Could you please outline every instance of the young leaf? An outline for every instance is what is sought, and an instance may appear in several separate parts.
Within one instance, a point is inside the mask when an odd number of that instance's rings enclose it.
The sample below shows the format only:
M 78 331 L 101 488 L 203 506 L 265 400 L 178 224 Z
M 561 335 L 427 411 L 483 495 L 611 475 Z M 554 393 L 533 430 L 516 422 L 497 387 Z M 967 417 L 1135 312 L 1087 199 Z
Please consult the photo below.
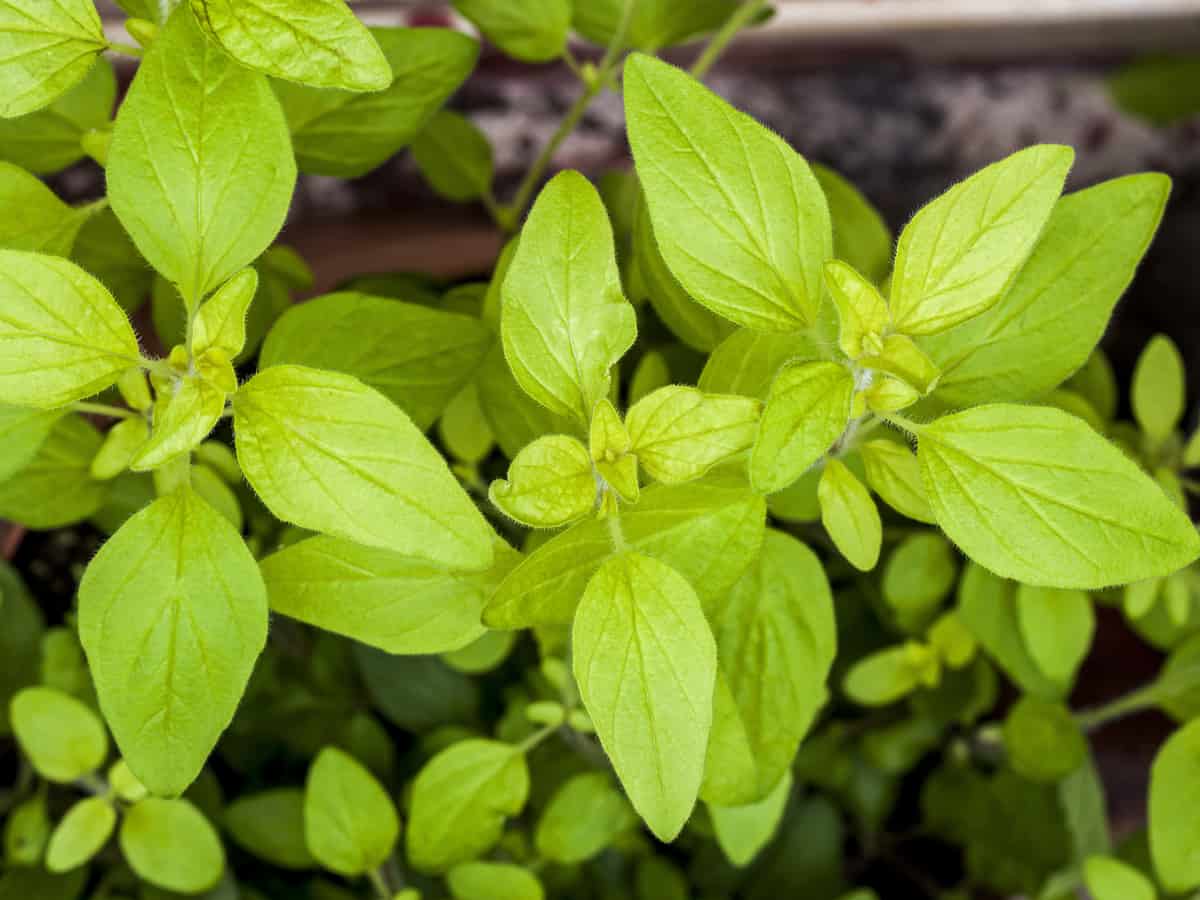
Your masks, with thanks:
M 383 90 L 392 83 L 392 72 L 380 47 L 343 0 L 216 0 L 190 0 L 192 9 L 203 30 L 239 63 L 272 76 L 312 86 L 365 92 Z
M 1059 197 L 1075 153 L 1067 146 L 1039 145 L 1021 151 L 991 165 L 957 185 L 919 211 L 899 237 L 890 302 L 895 328 L 908 335 L 931 334 L 946 330 L 988 309 L 1002 297 L 1033 249 Z
M 1113 857 L 1096 855 L 1087 859 L 1084 866 L 1084 880 L 1088 890 L 1096 900 L 1155 900 L 1158 896 L 1154 885 L 1149 879 L 1134 867 Z
M 941 372 L 930 358 L 907 335 L 893 334 L 883 339 L 875 352 L 864 355 L 860 361 L 862 366 L 887 373 L 901 380 L 923 394 L 931 390 L 937 382 Z
M 907 537 L 898 544 L 888 559 L 883 572 L 882 591 L 884 601 L 900 629 L 909 634 L 924 632 L 939 609 L 941 602 L 953 587 L 957 574 L 956 558 L 948 541 L 936 532 L 918 532 Z
M 110 801 L 102 797 L 90 797 L 77 802 L 68 810 L 51 835 L 46 851 L 46 867 L 49 872 L 62 873 L 82 866 L 97 854 L 112 835 L 117 821 L 117 813 Z
M 541 192 L 521 233 L 521 238 L 503 285 L 501 329 L 504 351 L 516 380 L 529 395 L 557 415 L 574 417 L 586 425 L 597 402 L 609 393 L 611 368 L 631 346 L 636 336 L 636 314 L 622 294 L 611 229 L 605 209 L 597 191 L 578 172 L 568 171 L 556 176 Z
M 238 273 L 213 294 L 199 309 L 194 323 L 192 339 L 192 353 L 198 356 L 211 349 L 221 350 L 229 359 L 235 359 L 246 344 L 246 323 L 247 311 L 259 287 L 259 277 L 256 269 L 248 268 Z
M 160 499 L 131 517 L 90 562 L 79 587 L 79 629 L 103 712 L 130 768 L 152 792 L 169 796 L 178 795 L 196 778 L 216 741 L 231 720 L 267 634 L 267 596 L 255 560 L 229 522 L 186 487 Z
M 304 797 L 304 829 L 308 848 L 321 866 L 346 876 L 360 876 L 381 866 L 389 857 L 399 837 L 400 825 L 395 807 L 389 795 L 369 771 L 351 756 L 333 747 L 325 747 L 309 768 Z
M 739 328 L 723 340 L 711 354 L 698 380 L 698 388 L 709 393 L 730 393 L 766 400 L 770 388 L 778 372 L 785 364 L 819 359 L 821 355 L 817 342 L 805 332 L 767 333 Z
M 630 405 L 634 405 L 658 389 L 668 386 L 672 380 L 669 364 L 661 352 L 653 350 L 644 354 L 639 361 L 629 381 L 628 398 Z
M 766 797 L 754 803 L 738 806 L 718 806 L 709 804 L 709 811 L 717 841 L 725 855 L 733 865 L 740 867 L 748 865 L 768 843 L 774 835 L 782 819 L 792 790 L 793 779 L 789 769 Z
M 695 388 L 680 386 L 668 386 L 658 390 L 634 404 L 627 413 L 626 422 L 639 463 L 654 478 L 665 483 L 678 483 L 699 478 L 713 467 L 749 449 L 755 440 L 761 407 L 757 400 L 733 395 L 706 394 Z
M 1200 806 L 1200 766 L 1196 763 L 1200 755 L 1200 719 L 1182 727 L 1171 736 L 1158 752 L 1151 770 L 1149 797 L 1149 841 L 1155 869 L 1162 884 L 1170 893 L 1182 893 L 1200 887 L 1200 818 L 1196 815 Z
M 1063 687 L 1063 694 L 1069 693 L 1077 671 L 1090 648 L 1095 627 L 1095 617 L 1090 597 L 1083 591 L 1043 588 L 1021 583 L 1017 588 L 1016 605 L 1019 628 L 1031 658 L 1046 677 Z
M 692 298 L 733 322 L 764 331 L 790 331 L 815 323 L 823 295 L 820 266 L 832 255 L 832 232 L 825 197 L 806 162 L 777 135 L 730 106 L 681 70 L 646 56 L 636 55 L 625 64 L 625 99 L 629 136 L 660 250 L 670 270 Z
M 10 704 L 12 730 L 22 750 L 38 774 L 46 780 L 58 783 L 69 783 L 98 769 L 103 763 L 108 751 L 108 736 L 100 719 L 89 707 L 69 695 L 47 687 L 29 687 L 16 694 Z
M 565 51 L 571 21 L 572 3 L 568 0 L 527 0 L 521 3 L 512 3 L 507 0 L 453 0 L 455 9 L 476 25 L 485 36 L 509 56 L 528 62 L 548 62 L 559 58 Z
M 317 536 L 292 545 L 262 560 L 261 567 L 272 610 L 393 653 L 441 653 L 465 647 L 486 632 L 479 619 L 483 608 L 498 583 L 520 560 L 519 554 L 497 539 L 494 567 L 479 573 L 464 573 L 388 551 L 359 545 L 335 537 Z
M 306 841 L 304 812 L 305 794 L 298 788 L 276 788 L 240 797 L 227 808 L 224 815 L 224 825 L 235 842 L 248 852 L 273 865 L 288 869 L 303 870 L 313 868 L 316 863 Z
M 757 556 L 763 540 L 765 503 L 736 478 L 712 476 L 703 481 L 677 486 L 653 486 L 644 491 L 638 504 L 620 511 L 620 529 L 627 547 L 658 559 L 683 575 L 705 600 L 723 596 Z M 484 612 L 484 623 L 493 628 L 519 628 L 534 625 L 570 624 L 588 582 L 603 562 L 615 552 L 611 527 L 607 521 L 592 520 L 578 524 L 543 544 L 510 573 L 494 594 Z
M 131 466 L 135 471 L 148 471 L 159 468 L 187 453 L 204 441 L 219 420 L 225 408 L 226 393 L 203 377 L 191 376 L 176 380 L 165 393 L 159 393 L 150 439 L 143 445 L 132 461 Z
M 490 740 L 471 739 L 458 742 L 438 754 L 421 769 L 413 784 L 407 839 L 408 857 L 413 866 L 422 871 L 439 872 L 486 853 L 500 837 L 506 817 L 516 815 L 524 807 L 529 790 L 529 773 L 523 754 L 514 746 Z
M 890 324 L 890 315 L 887 303 L 876 287 L 853 268 L 837 260 L 831 260 L 825 264 L 824 271 L 825 282 L 836 307 L 839 321 L 839 344 L 843 352 L 852 359 L 857 359 L 868 351 L 863 341 L 869 337 L 877 343 Z
M 54 256 L 69 256 L 79 231 L 85 223 L 99 208 L 94 204 L 75 209 L 62 202 L 43 182 L 23 169 L 8 163 L 0 163 L 0 206 L 7 209 L 21 209 L 21 215 L 9 218 L 0 223 L 0 247 L 48 254 Z
M 297 175 L 283 116 L 265 78 L 238 65 L 204 36 L 188 8 L 178 8 L 150 46 L 116 118 L 106 172 L 112 207 L 147 261 L 178 288 L 189 308 L 259 256 L 277 235 L 286 215 Z
M 706 802 L 739 807 L 764 799 L 791 765 L 800 743 L 827 697 L 825 683 L 837 649 L 832 595 L 820 561 L 805 544 L 781 532 L 768 529 L 759 556 L 729 593 L 706 607 L 717 645 L 720 671 L 714 705 L 714 719 L 702 793 Z
M 97 212 L 85 222 L 75 241 L 71 258 L 86 271 L 92 274 L 111 291 L 115 299 L 127 313 L 136 312 L 151 291 L 155 276 L 110 207 Z
M 44 410 L 0 404 L 0 474 L 0 482 L 6 481 L 32 461 L 62 415 L 58 410 Z
M 412 158 L 425 178 L 439 195 L 458 202 L 470 201 L 487 195 L 491 188 L 494 170 L 492 150 L 486 135 L 468 118 L 450 110 L 439 110 L 412 143 Z
M 58 418 L 47 437 L 38 448 L 33 458 L 11 478 L 0 483 L 0 516 L 37 529 L 56 528 L 86 519 L 103 506 L 109 491 L 109 483 L 98 480 L 91 475 L 91 463 L 102 444 L 102 436 L 87 420 L 77 414 Z
M 577 439 L 564 435 L 550 435 L 538 439 L 520 451 L 510 464 L 507 480 L 501 479 L 493 482 L 489 490 L 489 500 L 503 512 L 519 522 L 534 528 L 554 528 L 570 523 L 592 512 L 596 505 L 597 486 L 588 449 Z
M 476 40 L 452 30 L 437 28 L 377 28 L 370 30 L 384 54 L 392 72 L 391 86 L 377 93 L 363 94 L 343 90 L 315 88 L 281 81 L 273 84 L 292 134 L 297 163 L 303 172 L 345 178 L 359 177 L 373 170 L 410 143 L 421 131 L 429 119 L 459 87 L 474 68 L 480 49 Z
M 1003 726 L 1004 744 L 1010 766 L 1023 777 L 1035 782 L 1056 782 L 1077 769 L 1086 759 L 1088 752 L 1086 739 L 1069 710 L 1062 703 L 1043 700 L 1032 696 L 1023 696 L 1010 710 Z
M 260 369 L 287 364 L 337 371 L 352 375 L 380 392 L 407 413 L 422 430 L 428 429 L 479 369 L 494 340 L 485 325 L 471 317 L 399 301 L 350 292 L 330 294 L 293 307 L 277 321 L 264 342 L 259 360 Z
M 726 21 L 736 7 L 736 0 L 640 0 L 631 7 L 625 46 L 652 52 L 677 44 L 716 28 Z M 589 0 L 574 3 L 572 26 L 589 40 L 601 46 L 608 46 L 615 39 L 625 11 L 624 0 Z
M 138 417 L 120 420 L 105 433 L 104 442 L 91 461 L 90 474 L 94 479 L 103 480 L 115 478 L 130 467 L 132 461 L 149 437 L 149 429 L 145 418 Z
M 44 408 L 61 406 L 97 393 L 112 384 L 123 371 L 140 363 L 138 342 L 125 314 L 103 286 L 76 265 L 62 258 L 12 250 L 0 250 L 0 302 L 5 312 L 0 324 L 0 338 L 6 349 L 0 368 L 0 390 L 6 403 Z
M 544 892 L 540 882 L 532 872 L 514 864 L 480 861 L 461 863 L 447 873 L 447 883 L 454 900 L 543 900 Z
M 1089 590 L 1170 573 L 1194 560 L 1200 551 L 1200 539 L 1190 521 L 1132 461 L 1076 418 L 1055 409 L 998 404 L 974 408 L 936 421 L 920 430 L 919 458 L 931 506 L 944 532 L 971 557 L 998 574 L 1035 585 Z
M 52 3 L 34 3 L 6 2 L 0 6 L 0 81 L 5 87 L 4 98 L 0 102 L 0 117 L 11 118 L 27 114 L 47 105 L 84 78 L 108 44 L 103 32 L 102 23 L 92 0 L 59 0 Z
M 616 788 L 608 772 L 586 772 L 569 778 L 551 797 L 538 823 L 535 835 L 535 845 L 542 856 L 555 862 L 568 865 L 579 864 L 599 854 L 621 834 L 635 824 L 636 818 L 626 799 Z
M 1134 416 L 1144 432 L 1157 446 L 1172 434 L 1182 419 L 1185 408 L 1185 376 L 1183 359 L 1173 341 L 1164 335 L 1156 335 L 1147 345 L 1138 360 L 1133 379 L 1131 398 Z
M 224 851 L 215 829 L 198 809 L 188 800 L 149 797 L 133 805 L 125 814 L 119 834 L 119 842 L 123 854 L 130 867 L 144 881 L 170 891 L 193 894 L 201 893 L 213 887 L 221 878 L 225 865 Z
M 868 491 L 845 464 L 836 459 L 828 459 L 818 489 L 822 523 L 838 549 L 852 565 L 862 571 L 870 571 L 878 561 L 882 538 L 882 525 L 877 508 Z
M 496 340 L 484 360 L 475 382 L 484 416 L 500 448 L 509 459 L 513 458 L 527 445 L 543 435 L 582 432 L 573 419 L 555 414 L 526 394 L 514 377 L 505 358 L 501 342 Z
M 942 370 L 935 396 L 949 407 L 960 407 L 977 403 L 1027 399 L 1043 395 L 1085 364 L 1107 326 L 1115 304 L 1127 288 L 1159 224 L 1170 190 L 1170 180 L 1161 174 L 1138 174 L 1109 181 L 1062 198 L 1057 204 L 1038 243 L 1006 294 L 991 309 L 947 332 L 925 338 L 920 343 Z
M 822 457 L 842 434 L 848 424 L 855 384 L 853 375 L 845 366 L 830 362 L 810 362 L 784 367 L 772 382 L 750 459 L 751 480 L 756 490 L 765 493 L 772 493 L 787 487 Z
M 670 567 L 647 556 L 627 551 L 606 561 L 592 577 L 577 610 L 572 631 L 574 671 L 581 696 L 602 743 L 635 809 L 660 840 L 673 841 L 689 817 L 699 790 L 712 715 L 712 695 L 717 663 L 715 644 L 694 588 Z
M 853 664 L 844 677 L 843 690 L 854 701 L 865 706 L 885 706 L 898 700 L 910 693 L 920 684 L 922 665 L 926 660 L 920 653 L 920 644 L 906 644 L 877 651 L 862 658 Z
M 408 417 L 383 396 L 351 376 L 288 365 L 265 369 L 243 386 L 234 397 L 234 422 L 238 459 L 248 481 L 275 516 L 299 526 L 458 569 L 480 571 L 492 565 L 492 531 L 441 458 Z M 306 472 L 306 481 L 295 482 L 295 472 Z
M 836 172 L 822 165 L 813 163 L 812 170 L 826 197 L 833 228 L 833 254 L 876 284 L 881 283 L 891 269 L 893 244 L 891 232 L 881 216 L 853 184 Z

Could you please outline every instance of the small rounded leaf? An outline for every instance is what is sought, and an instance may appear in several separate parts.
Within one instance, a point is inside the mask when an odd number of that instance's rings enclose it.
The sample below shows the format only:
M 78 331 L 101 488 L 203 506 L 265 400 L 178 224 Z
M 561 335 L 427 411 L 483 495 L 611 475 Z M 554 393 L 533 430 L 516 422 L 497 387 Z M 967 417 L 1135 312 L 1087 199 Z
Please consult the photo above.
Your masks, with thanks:
M 539 881 L 531 872 L 513 864 L 477 861 L 460 864 L 451 869 L 447 876 L 447 883 L 455 900 L 542 900 L 544 892 Z
M 1067 708 L 1061 704 L 1026 695 L 1013 707 L 1004 723 L 1003 734 L 1010 765 L 1019 774 L 1033 781 L 1044 782 L 1058 781 L 1078 768 L 1088 753 L 1086 742 L 1078 726 Z
M 200 893 L 213 887 L 221 878 L 225 865 L 224 851 L 216 831 L 202 813 L 187 800 L 149 797 L 136 804 L 127 811 L 119 833 L 120 846 L 127 862 L 140 878 L 158 887 L 181 893 Z
M 1097 855 L 1088 858 L 1084 865 L 1084 881 L 1094 900 L 1157 900 L 1157 893 L 1152 881 L 1131 865 L 1110 856 Z
M 111 836 L 117 821 L 116 810 L 107 799 L 100 797 L 90 797 L 78 802 L 69 809 L 52 834 L 47 848 L 46 867 L 49 871 L 57 873 L 67 872 L 84 864 L 98 853 Z
M 382 865 L 390 855 L 399 836 L 400 824 L 392 799 L 371 773 L 351 756 L 335 748 L 327 747 L 319 754 L 309 770 L 304 797 L 304 831 L 308 847 L 315 859 L 324 867 L 347 876 L 360 876 Z
M 281 788 L 241 797 L 225 810 L 224 823 L 234 841 L 247 851 L 272 864 L 282 868 L 302 870 L 312 868 L 315 862 L 306 842 L 304 809 L 305 803 L 305 792 L 295 788 Z
M 20 691 L 11 701 L 10 714 L 13 731 L 21 747 L 40 776 L 52 782 L 68 783 L 99 768 L 108 752 L 108 735 L 100 718 L 84 703 L 62 692 L 47 687 L 32 687 Z

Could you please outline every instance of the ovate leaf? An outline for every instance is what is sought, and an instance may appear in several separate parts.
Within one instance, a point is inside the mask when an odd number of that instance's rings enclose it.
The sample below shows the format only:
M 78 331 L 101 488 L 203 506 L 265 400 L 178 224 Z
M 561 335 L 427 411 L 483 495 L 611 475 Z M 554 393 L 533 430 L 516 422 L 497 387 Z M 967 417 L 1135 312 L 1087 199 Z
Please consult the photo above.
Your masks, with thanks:
M 639 0 L 632 7 L 626 39 L 626 46 L 653 52 L 684 41 L 720 26 L 736 8 L 736 0 Z M 625 8 L 623 0 L 588 0 L 574 3 L 572 24 L 586 39 L 605 47 L 612 42 L 619 28 Z
M 198 356 L 210 349 L 220 350 L 230 359 L 236 358 L 246 344 L 246 323 L 247 311 L 259 287 L 259 277 L 256 269 L 248 268 L 238 273 L 213 294 L 200 308 L 194 322 L 192 340 L 192 353 Z
M 238 458 L 248 480 L 274 515 L 293 524 L 466 571 L 487 569 L 493 558 L 491 529 L 447 468 L 446 463 L 408 417 L 381 394 L 347 375 L 289 365 L 265 369 L 243 386 L 234 397 L 234 421 Z M 304 481 L 293 480 L 296 472 L 306 472 Z
M 224 851 L 215 829 L 198 809 L 188 800 L 150 797 L 137 803 L 125 813 L 119 835 L 121 850 L 130 867 L 144 881 L 167 890 L 192 894 L 201 893 L 216 885 L 224 872 L 225 862 Z
M 543 189 L 521 233 L 521 238 L 503 285 L 501 329 L 505 355 L 517 381 L 530 396 L 556 414 L 588 422 L 596 403 L 608 394 L 611 368 L 631 346 L 636 336 L 636 315 L 622 293 L 611 229 L 603 203 L 595 189 L 579 173 L 567 171 L 557 176 Z
M 1091 895 L 1097 900 L 1156 900 L 1157 893 L 1153 882 L 1134 867 L 1111 856 L 1096 855 L 1087 859 L 1084 866 L 1084 881 Z
M 517 747 L 491 740 L 471 739 L 456 743 L 431 759 L 419 773 L 413 785 L 407 839 L 408 858 L 421 871 L 443 871 L 460 862 L 474 858 L 486 852 L 500 837 L 506 817 L 518 814 L 525 804 L 529 789 L 529 773 L 524 757 Z
M 581 696 L 602 743 L 634 807 L 659 839 L 670 841 L 679 833 L 691 812 L 699 790 L 712 714 L 712 693 L 716 670 L 716 646 L 694 589 L 672 568 L 647 556 L 628 551 L 605 562 L 591 579 L 577 611 L 573 628 L 573 665 Z
M 1200 719 L 1177 730 L 1159 750 L 1151 770 L 1149 798 L 1149 837 L 1154 866 L 1161 883 L 1172 893 L 1182 893 L 1200 886 L 1200 763 Z
M 203 377 L 192 376 L 179 379 L 158 396 L 150 439 L 141 447 L 130 465 L 136 471 L 147 471 L 158 468 L 189 452 L 206 438 L 223 414 L 226 402 L 226 393 Z
M 447 883 L 454 900 L 543 900 L 544 891 L 537 877 L 530 871 L 515 864 L 481 861 L 458 864 L 447 875 Z
M 16 250 L 32 251 L 57 256 L 69 256 L 79 231 L 91 215 L 99 210 L 95 204 L 75 209 L 64 203 L 41 181 L 23 169 L 8 163 L 0 163 L 0 206 L 7 209 L 18 209 L 22 212 L 0 222 L 0 247 Z
M 811 362 L 785 367 L 772 382 L 750 460 L 751 479 L 755 489 L 765 493 L 773 493 L 792 483 L 823 456 L 844 431 L 850 418 L 851 401 L 854 390 L 854 377 L 847 367 L 831 362 Z
M 896 329 L 909 335 L 930 334 L 945 330 L 988 309 L 1002 297 L 1035 245 L 1058 199 L 1075 154 L 1068 146 L 1038 145 L 1019 152 L 976 173 L 924 207 L 906 227 L 899 238 L 890 302 Z
M 814 323 L 822 300 L 821 265 L 832 255 L 832 234 L 825 196 L 805 161 L 774 133 L 730 106 L 682 71 L 647 56 L 632 56 L 625 69 L 625 97 L 629 136 L 658 244 L 667 265 L 687 293 L 713 311 L 741 325 L 769 331 L 790 331 Z
M 581 863 L 599 854 L 637 821 L 632 809 L 607 772 L 588 772 L 571 777 L 551 797 L 537 825 L 535 843 L 539 853 L 548 859 L 568 865 Z
M 18 692 L 11 701 L 10 712 L 12 730 L 24 754 L 41 777 L 56 783 L 68 783 L 93 772 L 101 766 L 108 752 L 108 737 L 103 724 L 92 709 L 70 695 L 48 687 L 31 687 Z
M 392 83 L 392 71 L 378 44 L 343 0 L 216 0 L 190 0 L 196 18 L 205 32 L 238 62 L 270 75 L 312 86 L 358 91 L 377 91 L 387 88 Z
M 757 401 L 742 396 L 706 394 L 695 388 L 680 386 L 666 386 L 637 401 L 627 412 L 626 423 L 639 464 L 653 477 L 665 483 L 677 483 L 698 478 L 714 466 L 748 450 L 754 441 L 762 406 Z
M 776 375 L 786 363 L 820 359 L 822 353 L 818 343 L 806 332 L 760 332 L 749 329 L 738 329 L 723 340 L 710 355 L 698 381 L 698 387 L 703 391 L 715 393 L 731 393 L 766 400 L 769 389 Z
M 291 199 L 296 172 L 284 118 L 264 76 L 245 70 L 205 37 L 188 8 L 178 8 L 150 46 L 116 118 L 106 171 L 112 207 L 147 261 L 178 288 L 190 308 L 267 249 L 282 225 Z
M 62 414 L 55 410 L 45 410 L 0 404 L 0 474 L 0 482 L 6 481 L 32 461 Z
M 1087 758 L 1087 742 L 1071 713 L 1062 703 L 1048 701 L 1032 696 L 1024 696 L 1010 710 L 1003 726 L 1003 740 L 1009 764 L 1020 776 L 1036 782 L 1054 782 L 1063 778 L 1078 768 Z
M 754 803 L 738 806 L 718 806 L 709 804 L 709 810 L 718 844 L 730 862 L 739 867 L 749 864 L 772 838 L 782 819 L 792 790 L 793 779 L 789 769 L 766 797 Z
M 79 590 L 79 627 L 102 710 L 131 769 L 152 792 L 177 796 L 195 779 L 221 732 L 229 725 L 267 634 L 267 595 L 254 558 L 228 521 L 186 487 L 160 499 L 130 518 L 100 551 L 87 568 Z
M 91 464 L 102 443 L 102 436 L 87 420 L 77 414 L 60 417 L 54 424 L 49 435 L 37 449 L 32 459 L 12 477 L 0 483 L 0 516 L 37 529 L 56 528 L 88 518 L 105 503 L 110 483 L 98 480 L 91 474 Z
M 483 197 L 491 190 L 494 167 L 491 145 L 482 130 L 466 117 L 452 110 L 441 110 L 433 116 L 414 141 L 412 147 L 412 157 L 426 179 L 438 194 L 454 201 L 463 202 Z
M 429 428 L 463 386 L 467 384 L 479 369 L 494 340 L 486 327 L 474 318 L 421 305 L 352 292 L 330 294 L 291 308 L 275 323 L 262 347 L 259 368 L 290 364 L 342 372 L 355 377 L 386 396 L 407 413 L 422 430 Z
M 828 459 L 818 489 L 822 522 L 837 548 L 850 563 L 861 571 L 870 571 L 878 561 L 882 538 L 882 525 L 878 510 L 868 491 L 845 464 L 837 459 Z
M 507 0 L 453 0 L 455 9 L 476 25 L 485 36 L 509 56 L 528 62 L 548 62 L 561 56 L 566 48 L 567 37 L 571 22 L 572 0 L 527 0 L 521 3 L 512 3 Z
M 233 840 L 246 851 L 276 866 L 300 870 L 312 868 L 316 863 L 305 839 L 304 807 L 305 797 L 303 790 L 293 788 L 278 788 L 240 797 L 226 809 L 223 822 Z
M 1022 584 L 1017 587 L 1016 601 L 1017 617 L 1022 637 L 1032 659 L 1045 676 L 1062 687 L 1064 695 L 1068 693 L 1078 669 L 1090 648 L 1095 627 L 1095 617 L 1090 597 L 1083 591 L 1036 587 Z
M 0 338 L 6 349 L 0 364 L 0 390 L 6 403 L 47 408 L 62 406 L 96 393 L 115 382 L 120 373 L 140 362 L 137 339 L 122 309 L 102 285 L 76 265 L 62 258 L 14 250 L 0 250 L 0 306 L 5 311 L 0 321 Z
M 839 344 L 843 352 L 852 359 L 857 359 L 871 350 L 864 346 L 864 339 L 870 338 L 873 344 L 877 344 L 890 323 L 890 315 L 887 302 L 873 284 L 852 267 L 836 260 L 832 260 L 824 266 L 824 277 L 838 314 L 839 326 Z
M 1168 574 L 1196 559 L 1200 543 L 1192 523 L 1136 465 L 1081 421 L 1056 409 L 997 404 L 974 408 L 936 421 L 920 431 L 919 457 L 931 506 L 944 532 L 970 556 L 999 575 L 1037 585 L 1088 590 Z
M 400 834 L 400 825 L 395 806 L 385 789 L 361 763 L 337 748 L 325 747 L 316 758 L 309 769 L 304 798 L 304 826 L 307 845 L 315 858 L 323 867 L 350 877 L 362 875 L 383 865 L 391 854 Z
M 65 814 L 52 833 L 47 847 L 46 858 L 46 868 L 52 872 L 66 872 L 83 865 L 100 851 L 111 836 L 117 823 L 117 813 L 109 799 L 102 797 L 90 797 L 75 803 Z
M 4 99 L 0 101 L 0 117 L 9 118 L 24 115 L 47 105 L 85 77 L 99 55 L 107 46 L 100 18 L 92 0 L 61 0 L 57 2 L 30 3 L 19 0 L 6 0 L 0 6 L 0 82 L 5 85 Z
M 596 477 L 588 450 L 579 440 L 565 435 L 550 435 L 539 438 L 521 450 L 509 465 L 508 478 L 494 481 L 489 490 L 489 498 L 497 508 L 519 522 L 534 528 L 554 528 L 570 523 L 592 512 L 596 505 L 597 497 Z
M 930 524 L 934 524 L 934 518 L 927 499 L 919 465 L 916 457 L 908 446 L 900 442 L 882 439 L 864 442 L 861 449 L 867 483 L 891 507 L 909 518 Z
M 1182 419 L 1185 408 L 1185 375 L 1183 358 L 1174 343 L 1164 335 L 1156 335 L 1147 345 L 1140 356 L 1134 373 L 1131 397 L 1134 416 L 1144 432 L 1155 444 L 1159 444 L 1171 435 Z
M 439 653 L 460 649 L 486 633 L 480 619 L 483 607 L 499 582 L 521 557 L 500 540 L 496 542 L 496 563 L 489 571 L 464 573 L 385 550 L 364 546 L 334 537 L 318 536 L 292 545 L 264 559 L 261 565 L 272 610 L 393 653 Z

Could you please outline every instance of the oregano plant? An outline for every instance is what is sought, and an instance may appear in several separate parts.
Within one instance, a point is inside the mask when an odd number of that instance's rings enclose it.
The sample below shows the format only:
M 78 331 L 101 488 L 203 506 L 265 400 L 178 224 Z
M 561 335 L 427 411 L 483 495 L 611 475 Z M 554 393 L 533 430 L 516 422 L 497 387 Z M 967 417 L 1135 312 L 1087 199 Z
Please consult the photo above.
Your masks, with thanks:
M 1171 190 L 1167 176 L 1142 172 L 1069 192 L 1070 147 L 1033 145 L 988 165 L 917 210 L 897 236 L 855 187 L 710 91 L 703 77 L 731 40 L 771 12 L 764 0 L 455 0 L 455 8 L 503 53 L 530 64 L 561 60 L 579 79 L 579 99 L 514 191 L 497 184 L 487 135 L 446 103 L 474 69 L 480 43 L 447 28 L 368 28 L 343 0 L 120 0 L 134 44 L 110 43 L 91 0 L 0 4 L 0 196 L 9 212 L 0 241 L 0 515 L 30 529 L 104 534 L 64 611 L 29 589 L 15 566 L 0 566 L 0 736 L 16 750 L 0 799 L 4 838 L 0 898 L 456 898 L 880 898 L 905 878 L 930 895 L 1139 900 L 1200 890 L 1200 537 L 1187 512 L 1200 456 L 1179 349 L 1162 334 L 1148 343 L 1133 373 L 1128 409 L 1099 340 L 1156 232 Z M 313 299 L 310 266 L 280 239 L 299 173 L 356 178 L 407 150 L 435 193 L 484 208 L 506 240 L 492 271 L 453 285 L 415 272 L 360 277 Z M 1157 707 L 1179 724 L 1152 762 L 1145 828 L 1114 844 L 1094 731 L 1114 719 Z M 1107 606 L 1167 658 L 1154 679 L 1100 707 L 1070 702 Z M 602 176 L 550 171 L 557 148 L 604 91 L 621 93 L 633 165 Z M 72 207 L 39 180 L 87 157 L 104 169 L 106 196 Z M 701 47 L 689 72 L 654 55 L 689 40 Z M 140 59 L 119 105 L 112 54 Z

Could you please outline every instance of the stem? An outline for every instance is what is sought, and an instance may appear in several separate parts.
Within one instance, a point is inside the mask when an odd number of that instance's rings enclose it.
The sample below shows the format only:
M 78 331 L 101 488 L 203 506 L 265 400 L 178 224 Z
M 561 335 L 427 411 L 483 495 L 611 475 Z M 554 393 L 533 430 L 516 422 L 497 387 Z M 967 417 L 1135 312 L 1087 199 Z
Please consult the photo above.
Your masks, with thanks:
M 143 49 L 135 45 L 117 41 L 110 41 L 108 46 L 110 50 L 139 59 L 143 56 Z
M 522 754 L 528 753 L 553 733 L 561 727 L 561 723 L 545 726 L 532 734 L 519 744 L 515 745 L 515 749 Z
M 1074 715 L 1077 723 L 1084 731 L 1093 731 L 1113 721 L 1141 711 L 1155 705 L 1159 698 L 1159 682 L 1154 681 L 1100 706 L 1078 712 Z
M 372 869 L 366 873 L 378 897 L 382 900 L 391 900 L 393 895 L 389 890 L 384 877 L 380 870 Z
M 723 53 L 729 44 L 755 17 L 768 8 L 768 0 L 748 0 L 734 11 L 710 41 L 691 68 L 691 74 L 698 79 L 702 79 Z
M 615 512 L 607 518 L 610 535 L 614 548 L 615 552 L 619 554 L 625 552 L 628 548 L 621 525 L 619 512 Z
M 130 410 L 105 404 L 88 402 L 77 402 L 72 405 L 72 409 L 77 412 L 94 414 L 114 418 L 136 418 L 138 414 Z

